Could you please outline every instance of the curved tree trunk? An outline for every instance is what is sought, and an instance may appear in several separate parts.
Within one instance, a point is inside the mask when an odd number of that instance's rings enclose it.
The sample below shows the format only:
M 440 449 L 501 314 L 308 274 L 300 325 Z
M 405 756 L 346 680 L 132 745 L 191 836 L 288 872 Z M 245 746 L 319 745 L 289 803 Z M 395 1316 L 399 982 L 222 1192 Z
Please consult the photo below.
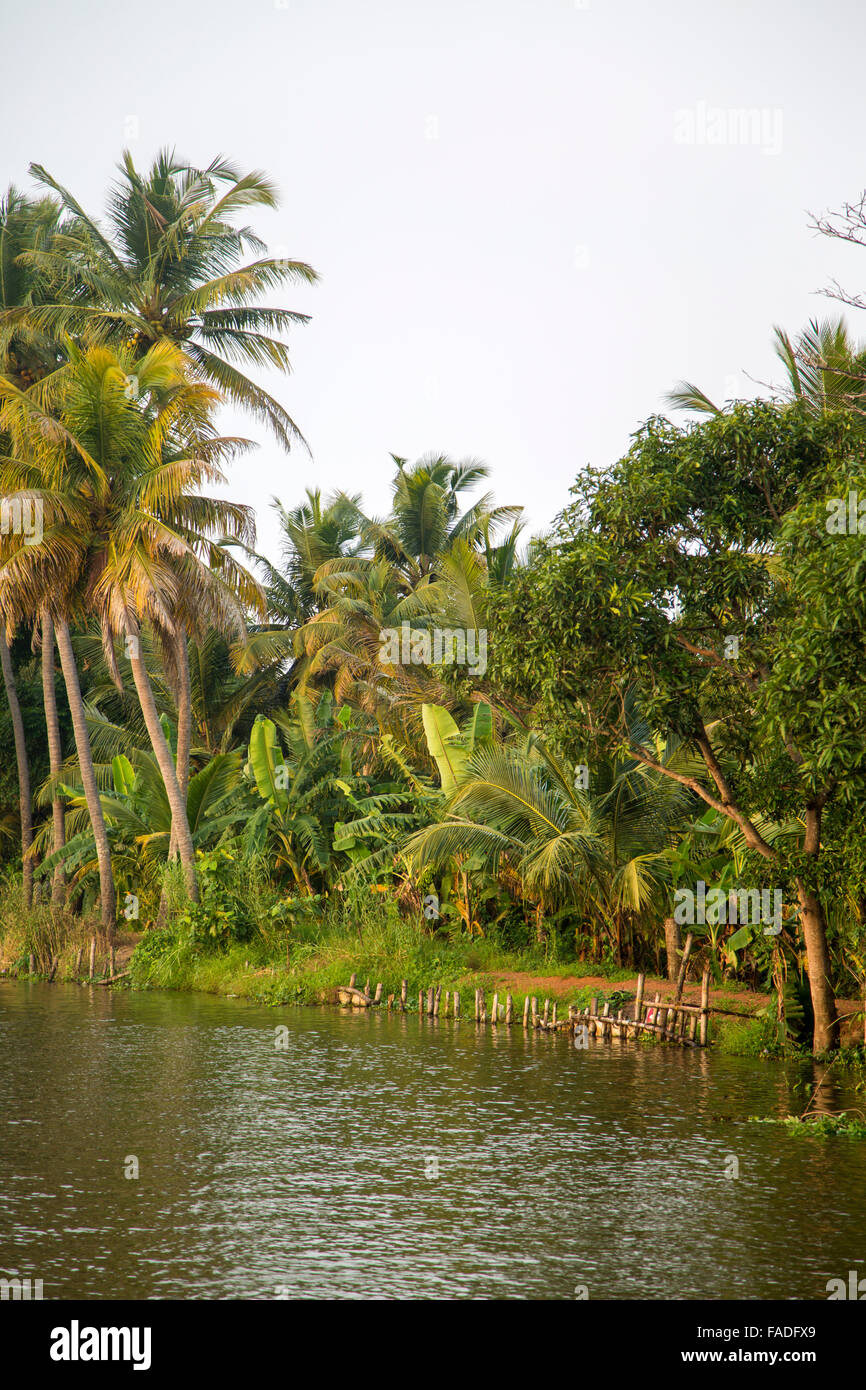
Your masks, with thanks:
M 200 901 L 195 863 L 195 854 L 188 820 L 185 797 L 182 795 L 173 756 L 161 724 L 150 680 L 141 651 L 140 634 L 136 623 L 128 619 L 126 635 L 128 639 L 129 657 L 136 689 L 150 740 L 164 783 L 172 817 L 172 833 L 184 870 L 187 890 L 192 901 Z
M 814 1016 L 813 1052 L 828 1052 L 838 1045 L 838 1019 L 835 996 L 831 980 L 831 964 L 826 935 L 826 926 L 820 899 L 807 888 L 803 880 L 798 878 L 796 882 L 806 952 L 810 991 Z
M 65 620 L 56 623 L 56 637 L 72 720 L 76 746 L 85 798 L 93 830 L 99 869 L 101 918 L 110 945 L 113 940 L 116 922 L 116 895 L 111 862 L 110 847 L 96 780 L 91 747 L 76 664 L 68 626 Z
M 810 989 L 814 1018 L 813 1052 L 830 1051 L 838 1046 L 838 1018 L 835 995 L 832 983 L 831 965 L 826 932 L 826 924 L 820 899 L 803 878 L 797 877 L 796 882 L 801 919 L 806 950 Z M 818 801 L 807 805 L 805 813 L 805 830 L 802 849 L 816 861 L 820 852 L 822 808 Z
M 31 792 L 29 766 L 23 722 L 10 652 L 6 636 L 5 625 L 0 620 L 0 661 L 10 712 L 13 729 L 18 777 L 22 852 L 23 884 L 26 907 L 32 906 L 34 870 L 33 860 L 29 853 L 33 841 Z
M 55 687 L 54 640 L 54 624 L 50 614 L 46 609 L 42 616 L 42 672 L 43 696 L 51 775 L 54 780 L 61 776 L 63 757 Z M 52 799 L 53 849 L 55 853 L 65 846 L 65 811 L 62 797 L 56 792 Z M 66 895 L 64 867 L 59 865 L 54 871 L 52 889 L 52 903 L 56 906 L 62 906 Z

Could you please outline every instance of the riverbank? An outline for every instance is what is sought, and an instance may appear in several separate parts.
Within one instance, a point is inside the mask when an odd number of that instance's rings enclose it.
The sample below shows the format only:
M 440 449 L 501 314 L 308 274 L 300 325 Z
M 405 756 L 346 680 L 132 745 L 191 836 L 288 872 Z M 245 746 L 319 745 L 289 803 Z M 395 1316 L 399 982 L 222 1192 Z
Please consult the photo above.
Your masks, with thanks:
M 106 947 L 98 942 L 95 963 L 95 985 L 114 975 L 113 988 L 162 989 L 243 998 L 270 1006 L 335 1002 L 337 989 L 355 975 L 359 985 L 382 986 L 382 997 L 400 996 L 401 982 L 407 980 L 409 1008 L 416 1008 L 418 992 L 440 984 L 445 991 L 461 990 L 468 1006 L 475 990 L 513 996 L 515 1014 L 520 1017 L 526 997 L 555 1001 L 563 1012 L 571 1005 L 584 1009 L 595 998 L 601 1007 L 631 1012 L 637 989 L 637 975 L 604 962 L 552 962 L 543 951 L 510 952 L 485 937 L 449 937 L 418 931 L 416 925 L 395 915 L 382 914 L 357 921 L 349 931 L 345 921 L 324 919 L 288 934 L 254 933 L 248 941 L 216 945 L 194 929 L 176 924 L 164 930 L 117 933 L 112 968 Z M 783 1056 L 772 995 L 748 990 L 734 980 L 712 988 L 712 1005 L 729 1013 L 713 1015 L 710 1038 L 720 1050 L 745 1056 Z M 38 943 L 24 925 L 6 920 L 0 941 L 0 974 L 86 981 L 89 974 L 89 948 L 95 932 L 94 923 L 79 923 L 62 939 Z M 839 1000 L 843 1048 L 858 1048 L 863 1038 L 861 1001 Z M 645 999 L 672 1002 L 676 988 L 665 977 L 646 975 Z M 701 962 L 697 960 L 683 990 L 683 1003 L 699 1005 Z

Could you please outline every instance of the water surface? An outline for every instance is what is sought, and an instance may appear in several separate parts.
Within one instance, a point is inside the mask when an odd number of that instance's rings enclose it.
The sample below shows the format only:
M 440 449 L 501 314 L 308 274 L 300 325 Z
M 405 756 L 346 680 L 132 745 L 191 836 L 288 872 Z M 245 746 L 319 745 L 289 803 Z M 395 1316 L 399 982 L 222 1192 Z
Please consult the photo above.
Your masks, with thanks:
M 866 1273 L 866 1148 L 851 1139 L 793 1140 L 778 1128 L 744 1123 L 751 1114 L 785 1114 L 806 1104 L 792 1089 L 798 1073 L 772 1064 L 693 1050 L 599 1043 L 578 1051 L 569 1040 L 377 1012 L 358 1014 L 322 1009 L 267 1009 L 238 1000 L 0 981 L 0 1275 L 43 1278 L 45 1298 L 571 1298 L 584 1286 L 590 1298 L 825 1298 L 827 1278 Z

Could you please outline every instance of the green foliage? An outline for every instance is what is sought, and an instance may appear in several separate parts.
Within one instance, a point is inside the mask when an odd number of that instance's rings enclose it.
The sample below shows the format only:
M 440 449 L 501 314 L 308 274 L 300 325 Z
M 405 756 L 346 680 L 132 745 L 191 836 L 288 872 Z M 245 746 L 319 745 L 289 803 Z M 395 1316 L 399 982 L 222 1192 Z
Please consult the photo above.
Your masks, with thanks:
M 179 920 L 178 931 L 188 930 L 194 942 L 219 950 L 225 950 L 230 943 L 246 942 L 251 939 L 256 927 L 256 919 L 249 902 L 251 883 L 255 878 L 255 866 L 239 860 L 226 848 L 219 848 L 196 856 L 201 897 L 199 903 L 189 903 Z

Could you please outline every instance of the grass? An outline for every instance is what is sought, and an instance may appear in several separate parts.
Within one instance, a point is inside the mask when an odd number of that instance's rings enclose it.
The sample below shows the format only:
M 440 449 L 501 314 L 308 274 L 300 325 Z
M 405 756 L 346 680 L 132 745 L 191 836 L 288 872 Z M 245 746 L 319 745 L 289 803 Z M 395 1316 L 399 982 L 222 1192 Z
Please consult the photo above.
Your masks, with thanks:
M 458 934 L 431 934 L 409 919 L 401 918 L 394 903 L 364 905 L 357 903 L 337 905 L 323 919 L 296 924 L 287 937 L 285 931 L 267 927 L 245 942 L 230 943 L 223 950 L 212 951 L 190 930 L 176 929 L 147 935 L 133 956 L 130 977 L 133 987 L 197 990 L 249 998 L 268 1004 L 311 1003 L 332 995 L 337 986 L 347 984 L 353 972 L 362 986 L 368 979 L 372 988 L 381 981 L 384 996 L 400 994 L 401 980 L 406 979 L 410 1006 L 416 1004 L 418 993 L 432 984 L 472 991 L 476 987 L 493 992 L 495 974 L 512 971 L 568 977 L 569 966 L 551 966 L 540 950 L 506 951 L 494 940 Z M 562 1005 L 588 1002 L 590 994 L 606 993 L 577 986 L 558 1001 Z M 525 992 L 512 990 L 516 1009 L 522 1010 Z

